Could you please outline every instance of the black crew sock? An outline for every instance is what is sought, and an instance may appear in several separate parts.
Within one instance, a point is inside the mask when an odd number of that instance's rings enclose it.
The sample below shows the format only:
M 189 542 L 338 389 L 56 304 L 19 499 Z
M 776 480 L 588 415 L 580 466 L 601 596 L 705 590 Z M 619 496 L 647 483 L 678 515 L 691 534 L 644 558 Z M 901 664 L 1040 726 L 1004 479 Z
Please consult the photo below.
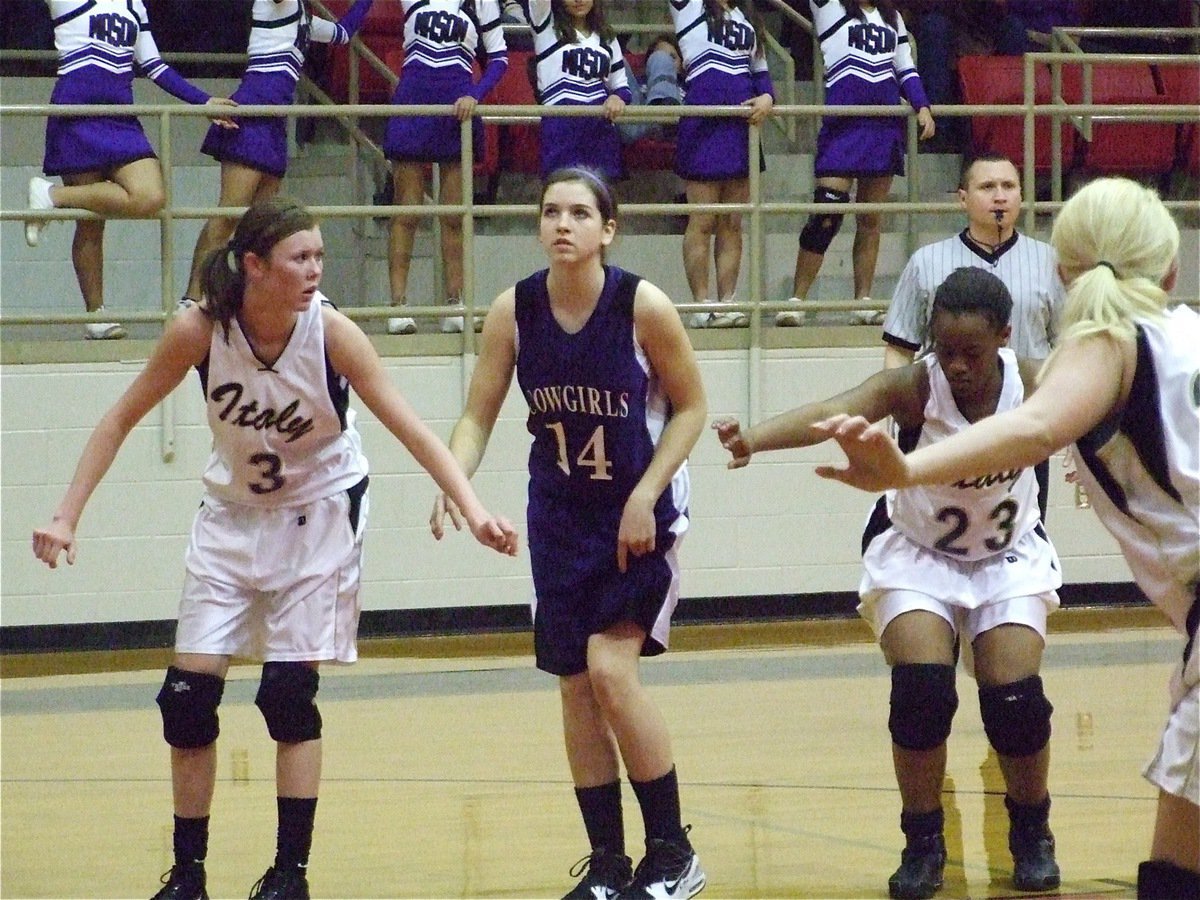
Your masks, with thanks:
M 209 817 L 186 818 L 175 815 L 174 819 L 173 848 L 175 866 L 195 864 L 203 865 L 206 858 L 209 832 Z
M 1040 803 L 1030 805 L 1022 804 L 1016 802 L 1006 795 L 1004 801 L 1013 827 L 1022 831 L 1034 831 L 1042 829 L 1047 825 L 1051 802 L 1049 793 Z
M 317 798 L 301 798 L 277 797 L 278 818 L 276 868 L 281 869 L 307 867 L 311 846 L 317 802 Z
M 620 780 L 606 784 L 583 788 L 575 787 L 575 793 L 585 826 L 591 848 L 595 850 L 602 848 L 621 855 L 625 853 L 623 819 Z
M 685 831 L 682 826 L 679 793 L 676 770 L 673 766 L 670 771 L 661 777 L 645 782 L 630 780 L 641 809 L 647 839 L 660 839 L 690 847 Z
M 901 828 L 910 846 L 921 841 L 942 834 L 944 827 L 944 811 L 941 806 L 934 810 L 924 813 L 901 812 Z

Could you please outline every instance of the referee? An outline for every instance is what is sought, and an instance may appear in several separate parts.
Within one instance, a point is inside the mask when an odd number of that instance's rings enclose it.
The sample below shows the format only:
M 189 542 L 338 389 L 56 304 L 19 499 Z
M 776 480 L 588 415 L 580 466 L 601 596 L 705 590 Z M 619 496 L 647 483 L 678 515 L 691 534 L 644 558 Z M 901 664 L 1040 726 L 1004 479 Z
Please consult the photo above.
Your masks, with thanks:
M 935 291 L 953 270 L 963 267 L 984 268 L 998 277 L 1008 289 L 1013 302 L 1009 345 L 1020 358 L 1045 360 L 1056 338 L 1056 323 L 1067 293 L 1057 270 L 1057 261 L 1050 245 L 1019 233 L 1014 227 L 1021 210 L 1021 179 L 1016 166 L 1008 157 L 992 151 L 964 158 L 957 195 L 969 221 L 966 228 L 956 236 L 919 248 L 906 264 L 893 295 L 884 324 L 885 369 L 911 364 L 918 351 L 928 350 L 930 314 Z M 1044 521 L 1048 492 L 1048 463 L 1037 466 L 1040 506 Z

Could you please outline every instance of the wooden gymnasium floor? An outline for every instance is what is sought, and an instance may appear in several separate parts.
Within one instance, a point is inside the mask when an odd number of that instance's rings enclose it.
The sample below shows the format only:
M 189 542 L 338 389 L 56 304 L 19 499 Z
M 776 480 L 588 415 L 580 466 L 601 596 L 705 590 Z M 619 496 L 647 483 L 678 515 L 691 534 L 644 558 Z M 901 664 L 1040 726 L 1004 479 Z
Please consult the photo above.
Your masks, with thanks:
M 325 775 L 309 876 L 315 898 L 559 897 L 574 883 L 567 870 L 587 849 L 563 758 L 555 679 L 535 671 L 523 636 L 367 643 L 358 666 L 324 671 L 321 694 L 326 740 Z M 643 667 L 673 732 L 685 817 L 710 880 L 703 898 L 886 898 L 886 879 L 897 864 L 902 837 L 886 727 L 889 680 L 886 668 L 860 623 L 789 622 L 676 628 L 675 650 Z M 166 756 L 153 699 L 161 680 L 162 653 L 6 657 L 0 691 L 0 828 L 0 893 L 4 897 L 145 897 L 170 864 L 170 811 Z M 1051 778 L 1063 897 L 1133 898 L 1135 865 L 1147 855 L 1155 792 L 1138 775 L 1165 718 L 1166 680 L 1180 641 L 1151 609 L 1095 613 L 1077 609 L 1056 615 L 1043 672 L 1055 709 Z M 208 869 L 212 897 L 244 897 L 272 858 L 274 834 L 273 753 L 252 699 L 258 669 L 235 667 L 225 694 Z M 960 707 L 951 739 L 945 803 L 950 860 L 941 897 L 1012 897 L 1000 774 L 983 736 L 973 682 L 959 672 Z M 641 821 L 627 785 L 625 807 L 631 849 L 641 846 Z

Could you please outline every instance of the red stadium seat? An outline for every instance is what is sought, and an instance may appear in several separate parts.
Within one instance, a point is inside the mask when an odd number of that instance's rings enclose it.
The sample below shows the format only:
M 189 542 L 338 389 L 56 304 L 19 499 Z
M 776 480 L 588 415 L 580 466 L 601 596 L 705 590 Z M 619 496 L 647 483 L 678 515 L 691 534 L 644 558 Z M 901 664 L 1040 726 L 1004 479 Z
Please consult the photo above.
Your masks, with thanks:
M 398 49 L 401 62 L 403 58 L 403 15 L 400 3 L 382 2 L 373 5 L 357 35 L 380 59 L 386 61 L 394 74 L 400 70 L 388 61 L 388 56 Z M 330 95 L 335 101 L 344 103 L 349 101 L 349 70 L 350 50 L 344 44 L 330 48 Z M 359 67 L 359 103 L 387 103 L 391 98 L 392 88 L 389 82 L 372 68 L 364 63 Z M 333 14 L 339 17 L 345 14 L 352 4 L 352 0 L 327 0 L 326 5 Z
M 1158 68 L 1167 100 L 1170 105 L 1188 105 L 1194 108 L 1200 105 L 1200 65 L 1163 65 Z M 1200 127 L 1193 123 L 1181 123 L 1176 126 L 1176 165 L 1193 176 L 1200 176 Z
M 540 171 L 540 124 L 504 124 L 499 127 L 499 170 L 536 174 Z M 529 75 L 529 66 L 533 56 L 532 51 L 508 51 L 508 68 L 485 102 L 496 105 L 533 105 L 537 103 Z
M 625 167 L 628 171 L 642 171 L 673 170 L 675 155 L 675 142 L 658 138 L 644 137 L 622 147 L 622 156 Z M 644 77 L 645 53 L 625 52 L 626 65 L 639 80 Z
M 1024 58 L 1015 56 L 962 56 L 957 63 L 964 104 L 1011 104 L 1024 102 Z M 972 152 L 988 150 L 1005 154 L 1019 167 L 1024 166 L 1024 116 L 1012 116 L 973 116 L 970 123 Z M 1034 169 L 1039 174 L 1051 172 L 1052 154 L 1050 120 L 1043 116 L 1036 119 L 1034 137 Z M 1063 171 L 1067 172 L 1073 167 L 1077 149 L 1074 130 L 1067 122 L 1062 125 L 1062 153 Z M 1051 75 L 1048 66 L 1040 65 L 1035 68 L 1035 103 L 1048 103 L 1051 99 Z
M 1093 118 L 1091 141 L 1083 141 L 1082 168 L 1090 173 L 1134 175 L 1167 175 L 1173 167 L 1176 153 L 1176 125 L 1164 122 L 1104 121 L 1102 115 Z M 1158 91 L 1153 73 L 1148 65 L 1099 64 L 1092 67 L 1092 99 L 1095 104 L 1162 106 L 1170 101 Z M 1083 102 L 1083 67 L 1076 65 L 1064 66 L 1064 96 L 1071 102 Z

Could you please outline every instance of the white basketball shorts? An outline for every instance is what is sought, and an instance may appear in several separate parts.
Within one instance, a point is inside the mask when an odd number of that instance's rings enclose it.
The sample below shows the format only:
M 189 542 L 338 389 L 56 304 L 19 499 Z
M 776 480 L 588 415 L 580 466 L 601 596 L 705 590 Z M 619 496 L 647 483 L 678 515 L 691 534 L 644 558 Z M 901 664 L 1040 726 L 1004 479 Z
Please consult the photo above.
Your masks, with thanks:
M 1171 684 L 1173 707 L 1164 730 L 1157 753 L 1144 769 L 1143 776 L 1162 790 L 1200 805 L 1200 646 L 1193 646 L 1188 659 L 1175 669 Z
M 860 582 L 858 611 L 870 623 L 878 638 L 896 616 L 920 608 L 942 616 L 969 645 L 981 633 L 1002 624 L 1023 624 L 1035 629 L 1044 639 L 1047 614 L 1058 608 L 1057 588 L 1061 586 L 1061 568 L 1051 542 L 1032 530 L 1001 554 L 979 561 L 960 561 L 914 542 L 891 527 L 872 540 L 863 556 L 864 574 Z
M 268 661 L 333 661 L 349 664 L 357 659 L 356 635 L 361 604 L 360 581 L 363 536 L 367 514 L 367 495 L 363 491 L 355 528 L 351 523 L 351 497 L 346 491 L 301 506 L 267 509 L 231 503 L 206 495 L 196 516 L 186 556 L 186 576 L 180 604 L 175 650 L 180 653 L 228 655 Z

